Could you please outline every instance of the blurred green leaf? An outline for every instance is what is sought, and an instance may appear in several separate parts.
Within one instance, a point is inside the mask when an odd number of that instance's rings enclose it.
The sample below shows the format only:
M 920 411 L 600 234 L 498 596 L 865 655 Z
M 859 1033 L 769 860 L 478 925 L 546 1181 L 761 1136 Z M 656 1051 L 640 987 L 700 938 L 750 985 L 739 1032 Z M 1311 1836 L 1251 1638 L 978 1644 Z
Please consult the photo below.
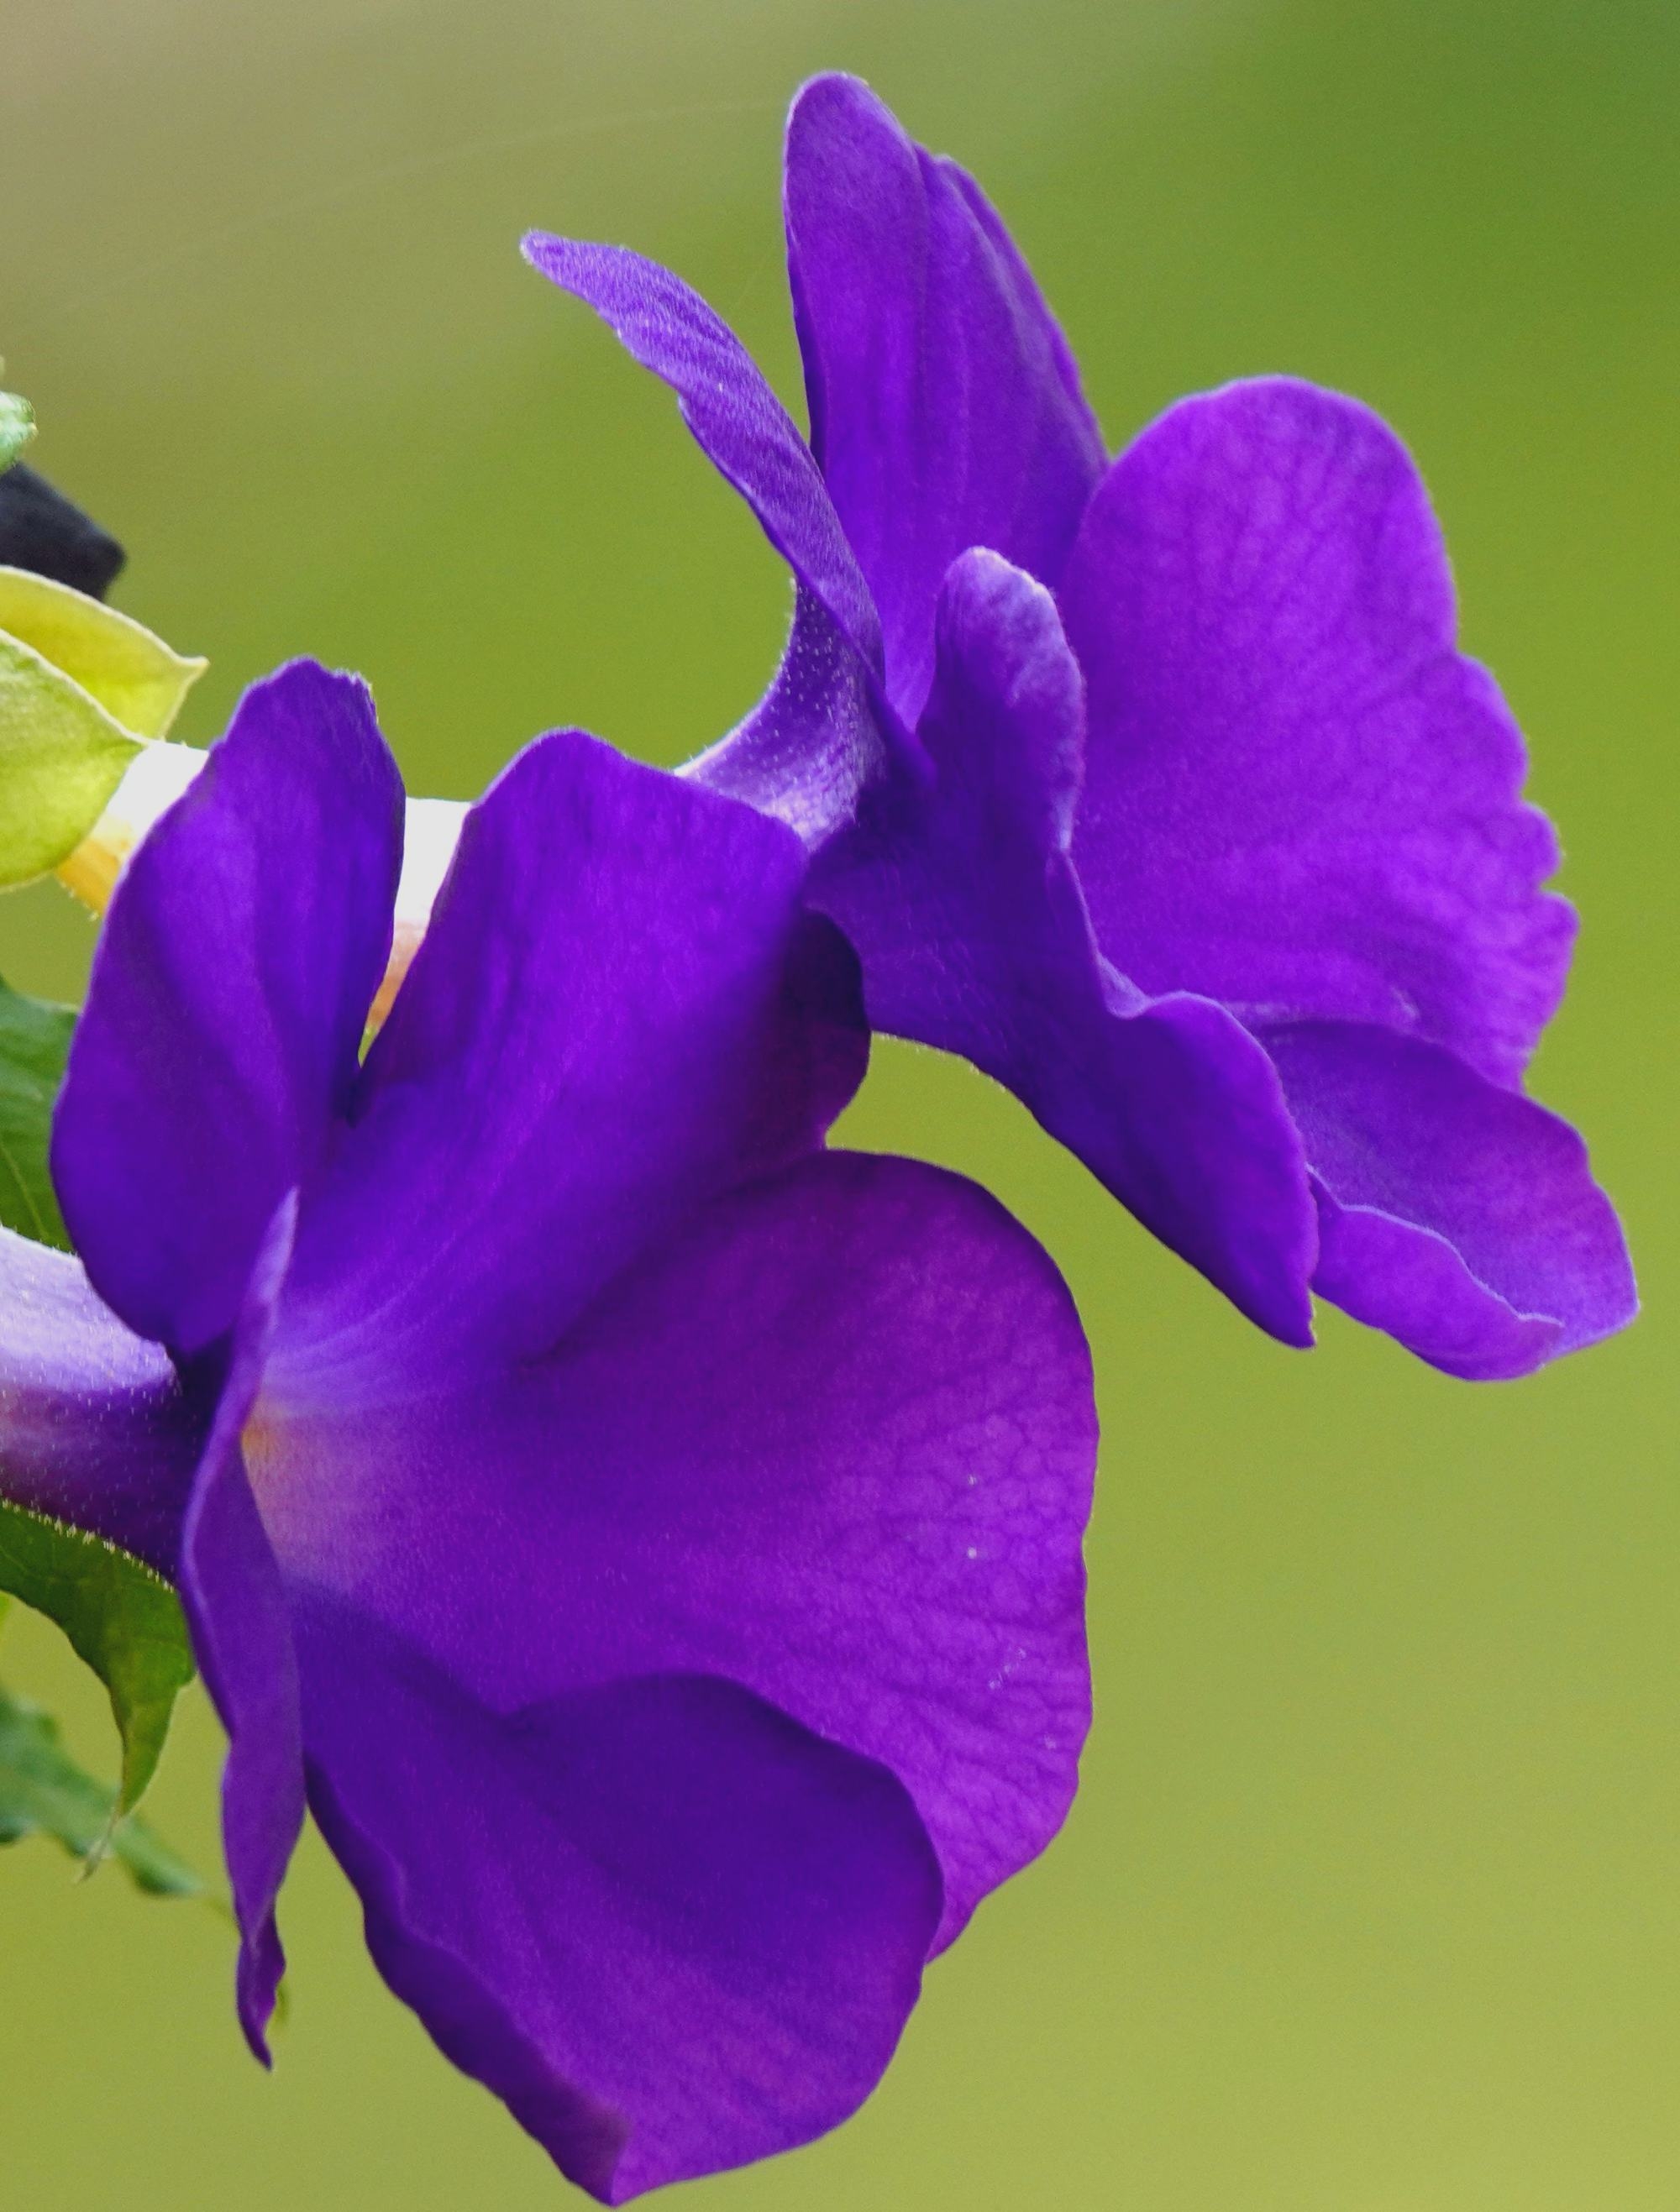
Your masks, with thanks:
M 0 471 L 9 467 L 35 433 L 33 411 L 27 402 L 15 394 L 0 391 Z
M 136 1818 L 117 1818 L 114 1793 L 86 1774 L 63 1749 L 57 1724 L 45 1712 L 0 1686 L 0 1846 L 36 1833 L 48 1837 L 83 1862 L 94 1861 L 107 1847 L 141 1890 L 155 1895 L 191 1897 L 200 1893 L 203 1886 L 192 1870 Z
M 0 1223 L 39 1242 L 68 1249 L 68 1241 L 48 1170 L 47 1157 L 52 1108 L 62 1080 L 75 1019 L 73 1010 L 41 1002 L 15 993 L 0 979 Z
M 132 1811 L 152 1778 L 167 1734 L 176 1698 L 195 1673 L 188 1633 L 179 1601 L 172 1589 L 138 1561 L 100 1540 L 0 1501 L 0 1589 L 58 1624 L 80 1657 L 99 1675 L 107 1688 L 123 1747 L 121 1786 L 115 1802 L 119 1814 Z

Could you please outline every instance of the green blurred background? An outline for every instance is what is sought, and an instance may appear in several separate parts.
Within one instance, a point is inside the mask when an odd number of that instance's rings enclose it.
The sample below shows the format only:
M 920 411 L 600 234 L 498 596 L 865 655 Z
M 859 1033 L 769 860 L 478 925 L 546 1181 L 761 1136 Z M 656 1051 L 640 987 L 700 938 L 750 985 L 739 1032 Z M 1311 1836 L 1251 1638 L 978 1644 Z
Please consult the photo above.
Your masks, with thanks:
M 1068 1832 L 939 1967 L 886 2085 L 852 2126 L 794 2159 L 691 2189 L 698 2208 L 1131 2208 L 1144 2212 L 1663 2212 L 1680 2205 L 1680 1728 L 1677 1726 L 1675 920 L 1680 14 L 1670 0 L 301 0 L 266 11 L 198 0 L 64 0 L 6 15 L 0 91 L 0 350 L 44 424 L 34 459 L 128 542 L 120 603 L 213 664 L 183 733 L 207 741 L 247 679 L 301 650 L 364 670 L 414 786 L 469 796 L 528 734 L 574 720 L 663 762 L 708 741 L 752 699 L 777 647 L 788 592 L 749 520 L 690 447 L 664 394 L 515 255 L 529 224 L 635 242 L 697 281 L 790 389 L 776 198 L 780 112 L 802 76 L 836 64 L 865 72 L 920 136 L 973 167 L 1012 220 L 1068 325 L 1114 444 L 1179 392 L 1256 370 L 1293 370 L 1360 392 L 1412 441 L 1447 520 L 1472 647 L 1495 665 L 1534 739 L 1536 793 L 1562 822 L 1585 930 L 1571 1000 L 1542 1058 L 1540 1089 L 1585 1127 L 1629 1222 L 1649 1310 L 1630 1335 L 1518 1386 L 1452 1384 L 1332 1315 L 1310 1358 L 1263 1342 L 965 1070 L 886 1047 L 849 1127 L 855 1142 L 927 1152 L 989 1179 L 1047 1242 L 1075 1285 L 1095 1344 L 1107 1439 L 1091 1563 L 1099 1719 Z M 295 2004 L 271 2081 L 244 2058 L 228 2006 L 228 1940 L 207 1912 L 137 1902 L 113 1873 L 82 1888 L 43 1844 L 0 1857 L 0 2187 L 28 2212 L 536 2209 L 568 2192 L 499 2108 L 442 2063 L 366 1964 L 347 1888 L 312 1842 L 287 1893 Z M 36 989 L 77 991 L 89 933 L 50 889 L 0 908 L 0 968 Z M 212 1863 L 216 1731 L 197 1699 L 153 1800 L 158 1825 Z M 112 1765 L 100 1704 L 42 1624 L 8 1630 L 6 1675 L 62 1705 L 88 1759 Z

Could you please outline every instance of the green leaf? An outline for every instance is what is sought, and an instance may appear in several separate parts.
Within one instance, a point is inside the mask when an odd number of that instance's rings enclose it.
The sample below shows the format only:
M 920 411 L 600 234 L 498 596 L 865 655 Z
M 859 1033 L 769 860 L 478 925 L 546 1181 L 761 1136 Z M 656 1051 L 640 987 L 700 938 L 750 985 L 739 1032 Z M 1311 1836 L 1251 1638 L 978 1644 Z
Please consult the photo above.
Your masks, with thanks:
M 27 401 L 13 393 L 0 392 L 0 472 L 9 467 L 35 433 L 33 411 Z
M 209 665 L 203 659 L 180 655 L 144 626 L 96 599 L 29 571 L 0 565 L 0 632 L 31 649 L 76 686 L 131 737 L 156 739 L 167 735 L 189 690 Z
M 82 1862 L 94 1863 L 107 1849 L 125 1868 L 138 1888 L 155 1895 L 191 1897 L 203 1892 L 198 1876 L 142 1823 L 131 1817 L 119 1817 L 114 1794 L 77 1766 L 61 1746 L 58 1726 L 45 1712 L 0 1686 L 0 1846 L 36 1833 L 51 1838 Z
M 62 1079 L 76 1016 L 70 1009 L 48 1005 L 15 993 L 0 979 L 0 1223 L 39 1242 L 67 1249 L 69 1243 L 48 1171 L 48 1149 L 52 1109 Z
M 119 1814 L 132 1811 L 153 1777 L 167 1732 L 176 1698 L 195 1673 L 188 1633 L 178 1599 L 169 1587 L 137 1560 L 98 1540 L 0 1500 L 0 1591 L 8 1592 L 58 1625 L 78 1655 L 105 1683 L 123 1747 L 121 1786 L 115 1802 Z

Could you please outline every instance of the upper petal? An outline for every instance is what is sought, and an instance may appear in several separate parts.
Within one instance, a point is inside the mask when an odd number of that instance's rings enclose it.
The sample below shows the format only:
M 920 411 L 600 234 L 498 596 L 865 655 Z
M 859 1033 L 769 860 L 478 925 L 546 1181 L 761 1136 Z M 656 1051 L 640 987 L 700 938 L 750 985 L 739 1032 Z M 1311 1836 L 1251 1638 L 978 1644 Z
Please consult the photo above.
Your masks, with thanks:
M 470 1392 L 384 1405 L 374 1420 L 325 1403 L 306 1347 L 280 1341 L 271 1372 L 273 1457 L 256 1469 L 262 1508 L 288 1571 L 371 1607 L 498 1710 L 527 1705 L 584 1680 L 671 1672 L 720 1675 L 754 1691 L 809 1728 L 891 1769 L 909 1790 L 940 1856 L 948 1939 L 981 1897 L 1041 1850 L 1067 1812 L 1089 1714 L 1080 1551 L 1097 1448 L 1088 1358 L 1073 1305 L 1041 1250 L 974 1187 L 911 1163 L 826 1154 L 720 1200 L 611 1285 L 548 1358 Z
M 1403 447 L 1376 416 L 1350 400 L 1287 380 L 1263 380 L 1180 403 L 1123 454 L 1093 499 L 1062 588 L 1062 617 L 1087 681 L 1090 749 L 1074 851 L 1105 951 L 1147 991 L 1196 990 L 1261 1018 L 1319 1016 L 1380 1024 L 1447 1045 L 1498 1080 L 1514 1079 L 1562 991 L 1573 921 L 1567 906 L 1538 889 L 1558 860 L 1549 825 L 1519 798 L 1525 755 L 1518 727 L 1488 673 L 1457 652 L 1451 574 L 1426 492 Z
M 931 683 L 937 588 L 953 558 L 971 546 L 990 547 L 1042 580 L 1056 582 L 1106 455 L 1068 348 L 1025 263 L 977 187 L 960 169 L 914 145 L 886 106 L 857 79 L 829 75 L 802 90 L 788 119 L 784 198 L 790 273 L 816 453 L 830 492 L 881 613 L 891 697 L 912 724 Z
M 338 1393 L 406 1377 L 545 1352 L 602 1281 L 719 1189 L 810 1149 L 861 1079 L 867 1052 L 854 959 L 831 926 L 800 911 L 805 854 L 783 826 L 570 732 L 529 746 L 471 814 L 429 932 L 368 1061 L 350 1132 L 307 1206 L 287 1326 L 336 1370 Z
M 695 764 L 696 779 L 787 822 L 811 843 L 852 817 L 861 789 L 889 752 L 913 757 L 913 742 L 886 696 L 880 615 L 811 451 L 745 349 L 704 301 L 671 272 L 626 250 L 533 234 L 523 248 L 533 266 L 596 310 L 637 360 L 673 387 L 689 428 L 719 471 L 740 491 L 794 573 L 797 586 L 794 624 L 781 665 L 765 696 L 740 726 Z
M 1374 1026 L 1302 1023 L 1264 1031 L 1321 1193 L 1324 1238 L 1314 1287 L 1361 1320 L 1389 1332 L 1431 1364 L 1472 1380 L 1516 1376 L 1624 1327 L 1638 1303 L 1625 1243 L 1612 1206 L 1592 1179 L 1584 1144 L 1567 1125 L 1530 1100 L 1494 1085 L 1446 1052 Z
M 660 377 L 675 392 L 685 422 L 703 450 L 750 505 L 770 541 L 867 666 L 879 674 L 882 651 L 877 612 L 809 447 L 745 349 L 705 301 L 672 272 L 626 249 L 533 233 L 523 242 L 526 257 L 542 274 L 595 310 L 639 363 Z
M 940 1901 L 938 1871 L 909 1798 L 881 1769 L 813 1735 L 731 1684 L 673 1675 L 598 1683 L 512 1711 L 480 1701 L 417 1650 L 350 1608 L 305 1595 L 299 1607 L 312 1803 L 324 1832 L 362 1896 L 370 1949 L 393 1989 L 414 2007 L 447 2056 L 498 2094 L 574 2182 L 605 2203 L 792 2148 L 844 2119 L 875 2085 L 912 2006 Z
M 401 846 L 402 787 L 362 684 L 301 662 L 249 690 L 203 772 L 137 850 L 119 885 L 101 936 L 55 1121 L 52 1164 L 66 1223 L 98 1292 L 132 1328 L 185 1354 L 200 1351 L 232 1325 L 263 1231 L 283 1194 L 313 1166 L 354 1082 L 363 1024 L 386 962 Z

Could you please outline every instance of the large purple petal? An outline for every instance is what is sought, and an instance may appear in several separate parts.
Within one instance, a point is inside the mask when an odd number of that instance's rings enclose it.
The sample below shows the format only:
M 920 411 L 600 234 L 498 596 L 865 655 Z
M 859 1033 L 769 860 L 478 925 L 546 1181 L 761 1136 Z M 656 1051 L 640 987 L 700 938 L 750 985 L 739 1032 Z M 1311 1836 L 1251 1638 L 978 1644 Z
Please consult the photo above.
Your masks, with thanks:
M 1105 953 L 1148 992 L 1197 991 L 1257 1018 L 1319 1017 L 1376 1023 L 1449 1046 L 1498 1081 L 1513 1081 L 1562 989 L 1573 921 L 1567 906 L 1537 889 L 1558 860 L 1549 825 L 1519 797 L 1525 759 L 1519 732 L 1488 673 L 1457 652 L 1451 573 L 1425 490 L 1404 449 L 1376 416 L 1353 402 L 1293 381 L 1269 379 L 1179 404 L 1122 456 L 1094 498 L 1062 587 L 1062 616 L 1088 685 L 1089 756 L 1074 853 Z
M 1388 1331 L 1430 1363 L 1470 1379 L 1496 1379 L 1527 1372 L 1547 1358 L 1585 1346 L 1626 1324 L 1637 1309 L 1633 1274 L 1613 1207 L 1592 1179 L 1584 1144 L 1568 1126 L 1531 1101 L 1487 1081 L 1450 1053 L 1377 1027 L 1306 1023 L 1269 1029 L 1263 1038 L 1277 1066 L 1320 1191 L 1324 1243 L 1314 1287 L 1361 1320 Z
M 470 817 L 429 933 L 368 1060 L 351 1130 L 309 1200 L 291 1292 L 293 1334 L 313 1335 L 344 1392 L 359 1366 L 410 1376 L 545 1352 L 602 1281 L 715 1190 L 810 1150 L 861 1077 L 867 1050 L 854 959 L 831 926 L 800 908 L 806 857 L 794 835 L 749 809 L 624 759 L 592 738 L 565 732 L 529 746 Z
M 832 839 L 814 861 L 811 896 L 845 928 L 861 953 L 869 1017 L 877 1028 L 962 1054 L 1015 1092 L 1149 1229 L 1210 1277 L 1246 1314 L 1288 1343 L 1310 1342 L 1308 1283 L 1317 1243 L 1313 1210 L 1298 1141 L 1265 1053 L 1221 1006 L 1188 994 L 1149 1000 L 1100 959 L 1068 850 L 1080 779 L 1080 686 L 1047 592 L 994 555 L 974 553 L 954 564 L 940 601 L 938 676 L 919 730 L 931 772 L 882 778 L 869 792 L 854 833 Z
M 102 1537 L 171 1577 L 175 1570 L 181 1522 L 197 1454 L 197 1427 L 175 1370 L 160 1347 L 134 1335 L 96 1297 L 78 1260 L 0 1228 L 0 1493 L 10 1502 Z
M 363 1024 L 387 958 L 401 842 L 402 787 L 360 682 L 300 662 L 248 691 L 204 772 L 137 850 L 119 885 L 100 940 L 55 1121 L 52 1164 L 66 1222 L 100 1294 L 132 1328 L 185 1354 L 201 1351 L 232 1324 L 261 1235 L 283 1194 L 312 1168 L 355 1078 Z
M 603 1682 L 512 1711 L 484 1705 L 419 1653 L 345 1607 L 303 1596 L 299 1607 L 312 1802 L 325 1833 L 362 1894 L 374 1960 L 455 2063 L 493 2088 L 575 2183 L 605 2203 L 792 2148 L 844 2119 L 875 2085 L 913 2002 L 940 1900 L 936 1864 L 908 1797 L 886 1772 L 804 1730 L 731 1684 L 676 1675 Z
M 230 1742 L 222 1788 L 223 1843 L 241 1942 L 236 1980 L 240 2021 L 253 2053 L 267 2064 L 266 2030 L 285 1965 L 275 1917 L 276 1901 L 304 1819 L 304 1790 L 297 1665 L 287 1595 L 251 1486 L 245 1454 L 261 1450 L 262 1423 L 253 1425 L 277 1304 L 296 1229 L 296 1194 L 288 1193 L 265 1233 L 248 1282 L 209 1437 L 196 1478 L 182 1540 L 179 1580 L 200 1668 Z
M 949 1939 L 979 1898 L 1043 1848 L 1066 1814 L 1089 1713 L 1080 1555 L 1097 1441 L 1087 1356 L 1072 1304 L 1042 1251 L 974 1187 L 908 1162 L 826 1154 L 727 1197 L 614 1284 L 546 1358 L 457 1395 L 375 1405 L 322 1405 L 310 1346 L 281 1337 L 271 1372 L 277 1456 L 257 1474 L 262 1507 L 289 1574 L 338 1589 L 381 1613 L 498 1709 L 529 1705 L 602 1675 L 705 1672 L 743 1684 L 818 1732 L 888 1766 L 908 1787 L 941 1856 Z
M 870 670 L 879 675 L 881 664 L 880 623 L 873 601 L 807 445 L 745 349 L 709 307 L 673 273 L 626 249 L 533 233 L 524 242 L 525 257 L 541 273 L 588 306 L 611 327 L 635 359 L 673 388 L 691 434 L 722 475 L 743 495 L 773 544 Z
M 912 143 L 886 107 L 857 79 L 830 75 L 807 86 L 795 101 L 788 128 L 785 199 L 790 274 L 805 368 L 813 446 L 831 497 L 881 613 L 891 697 L 912 726 L 933 680 L 934 601 L 950 562 L 972 546 L 991 548 L 1045 582 L 1056 582 L 1106 455 L 1067 346 L 1020 256 L 971 179 Z

